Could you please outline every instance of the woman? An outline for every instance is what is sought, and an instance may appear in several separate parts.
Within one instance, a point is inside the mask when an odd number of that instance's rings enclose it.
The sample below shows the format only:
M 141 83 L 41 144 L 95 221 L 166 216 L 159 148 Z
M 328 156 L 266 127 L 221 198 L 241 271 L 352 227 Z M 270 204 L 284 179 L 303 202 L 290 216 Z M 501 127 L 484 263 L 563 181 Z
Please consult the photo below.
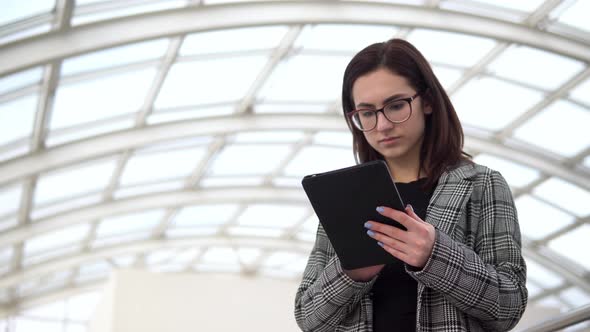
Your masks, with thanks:
M 446 93 L 422 54 L 408 42 L 396 38 L 387 42 L 370 45 L 352 59 L 344 73 L 342 103 L 349 127 L 352 132 L 355 156 L 360 163 L 380 159 L 386 161 L 404 199 L 410 203 L 403 212 L 384 207 L 376 207 L 381 214 L 397 221 L 406 227 L 405 231 L 373 221 L 366 222 L 367 235 L 375 239 L 376 244 L 398 259 L 398 263 L 344 271 L 321 225 L 296 297 L 295 316 L 300 329 L 307 331 L 503 331 L 513 328 L 523 314 L 527 302 L 526 267 L 521 253 L 520 234 L 516 212 L 509 187 L 500 173 L 472 162 L 463 150 L 463 132 L 456 113 Z

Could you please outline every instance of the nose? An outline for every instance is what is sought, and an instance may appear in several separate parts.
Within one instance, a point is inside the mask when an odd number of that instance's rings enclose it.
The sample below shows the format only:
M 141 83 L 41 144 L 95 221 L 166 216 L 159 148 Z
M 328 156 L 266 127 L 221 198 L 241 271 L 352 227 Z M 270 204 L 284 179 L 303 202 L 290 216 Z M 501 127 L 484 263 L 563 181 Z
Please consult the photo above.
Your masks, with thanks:
M 377 112 L 376 115 L 377 115 L 377 119 L 376 130 L 379 131 L 387 130 L 393 127 L 394 124 L 386 118 L 383 112 Z

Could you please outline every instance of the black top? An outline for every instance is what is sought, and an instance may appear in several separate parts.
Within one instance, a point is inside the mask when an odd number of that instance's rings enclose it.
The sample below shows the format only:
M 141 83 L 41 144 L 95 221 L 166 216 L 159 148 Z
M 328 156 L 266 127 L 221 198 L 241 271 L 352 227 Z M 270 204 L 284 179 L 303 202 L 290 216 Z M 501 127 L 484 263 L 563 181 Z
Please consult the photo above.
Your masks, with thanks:
M 376 332 L 391 331 L 415 331 L 416 321 L 417 291 L 417 282 L 405 272 L 404 263 L 398 260 L 393 263 L 387 264 L 381 272 L 372 289 L 373 297 L 373 329 Z M 408 183 L 396 183 L 400 195 L 406 204 L 411 204 L 416 214 L 424 221 L 428 204 L 433 192 L 425 192 L 421 187 L 424 183 L 426 179 L 422 179 Z

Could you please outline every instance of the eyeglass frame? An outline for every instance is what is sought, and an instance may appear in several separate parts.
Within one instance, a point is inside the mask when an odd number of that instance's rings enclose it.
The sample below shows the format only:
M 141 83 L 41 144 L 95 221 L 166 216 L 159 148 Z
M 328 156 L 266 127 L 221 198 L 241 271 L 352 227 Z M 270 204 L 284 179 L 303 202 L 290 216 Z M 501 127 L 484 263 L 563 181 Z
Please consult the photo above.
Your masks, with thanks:
M 395 124 L 400 124 L 410 119 L 412 114 L 413 110 L 411 103 L 419 96 L 420 96 L 421 92 L 415 92 L 417 93 L 413 96 L 405 98 L 401 98 L 390 101 L 383 105 L 383 107 L 375 110 L 371 109 L 355 109 L 349 112 L 347 115 L 355 128 L 363 132 L 368 132 L 373 130 L 377 127 L 378 121 L 378 113 L 381 112 L 388 121 Z M 384 110 L 387 106 L 391 104 L 399 101 L 403 101 L 407 102 L 410 108 L 410 113 L 407 118 L 401 121 L 394 121 L 389 119 L 385 113 Z M 369 112 L 367 111 L 373 112 L 376 118 L 375 125 L 370 129 L 365 129 L 365 130 L 358 128 L 353 119 L 353 116 L 361 112 Z

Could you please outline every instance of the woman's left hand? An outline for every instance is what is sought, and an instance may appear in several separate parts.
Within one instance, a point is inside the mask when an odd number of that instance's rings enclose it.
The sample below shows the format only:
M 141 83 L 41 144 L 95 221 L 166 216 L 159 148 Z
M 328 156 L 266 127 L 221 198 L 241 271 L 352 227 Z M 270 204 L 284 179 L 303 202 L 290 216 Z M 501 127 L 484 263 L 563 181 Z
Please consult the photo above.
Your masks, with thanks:
M 386 207 L 380 207 L 376 210 L 384 216 L 397 221 L 408 230 L 403 230 L 396 227 L 372 221 L 365 222 L 365 226 L 368 230 L 368 235 L 377 240 L 382 247 L 389 253 L 407 264 L 417 268 L 423 268 L 431 255 L 435 240 L 435 228 L 430 224 L 420 219 L 414 212 L 409 204 L 406 208 L 406 213 Z

